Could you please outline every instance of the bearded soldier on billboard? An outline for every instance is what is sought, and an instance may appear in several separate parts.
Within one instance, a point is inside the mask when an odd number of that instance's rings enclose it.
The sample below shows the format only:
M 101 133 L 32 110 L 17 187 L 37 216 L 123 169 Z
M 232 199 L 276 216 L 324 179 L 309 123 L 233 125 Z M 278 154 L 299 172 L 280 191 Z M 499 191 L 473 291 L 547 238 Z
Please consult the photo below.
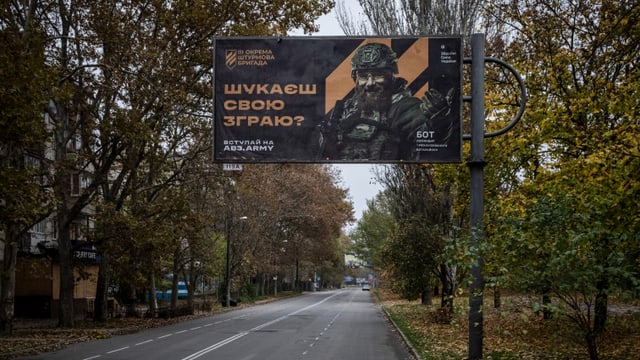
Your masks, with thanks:
M 419 159 L 419 154 L 415 152 L 415 138 L 418 133 L 431 130 L 434 122 L 442 115 L 446 115 L 450 111 L 452 90 L 445 96 L 432 88 L 420 99 L 411 95 L 405 79 L 396 76 L 398 72 L 397 56 L 391 48 L 381 43 L 368 43 L 357 49 L 351 61 L 352 65 L 351 77 L 355 84 L 353 95 L 337 102 L 334 107 L 320 124 L 318 130 L 318 160 L 355 160 L 410 161 Z M 439 139 L 446 140 L 451 134 L 450 126 L 444 132 L 440 130 Z

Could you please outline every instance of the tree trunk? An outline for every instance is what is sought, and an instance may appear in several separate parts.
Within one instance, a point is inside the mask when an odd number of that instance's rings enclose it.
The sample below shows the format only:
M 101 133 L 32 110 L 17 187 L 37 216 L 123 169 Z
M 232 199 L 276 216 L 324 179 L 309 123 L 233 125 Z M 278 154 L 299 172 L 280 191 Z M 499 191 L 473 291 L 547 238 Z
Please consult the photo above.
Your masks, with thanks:
M 68 328 L 74 327 L 74 285 L 73 262 L 72 263 L 73 252 L 70 235 L 69 223 L 66 218 L 66 209 L 62 206 L 58 206 L 58 223 L 60 226 L 58 233 L 58 246 L 60 273 L 60 296 L 59 321 L 58 326 Z
M 171 309 L 175 309 L 177 307 L 178 293 L 178 285 L 180 269 L 179 270 L 180 256 L 180 249 L 178 245 L 174 250 L 173 268 L 172 285 L 172 291 L 170 301 L 170 305 Z
M 551 303 L 551 297 L 549 293 L 550 292 L 545 291 L 542 296 L 543 312 L 543 319 L 548 320 L 552 319 L 552 313 L 550 307 L 549 307 Z
M 608 279 L 603 275 L 601 279 L 598 280 L 596 285 L 598 290 L 595 301 L 594 330 L 595 335 L 600 334 L 605 331 L 606 322 L 607 318 L 608 302 L 608 297 L 607 293 L 608 289 Z
M 68 104 L 58 103 L 55 107 L 55 119 L 54 142 L 56 169 L 54 184 L 54 189 L 58 202 L 56 210 L 56 215 L 58 226 L 58 257 L 60 269 L 59 322 L 59 327 L 74 327 L 73 301 L 74 276 L 72 265 L 72 249 L 70 235 L 70 219 L 72 219 L 69 209 L 70 202 L 69 197 L 71 170 L 66 163 L 66 148 L 69 132 L 69 113 Z M 58 11 L 64 15 L 60 17 L 61 23 L 60 50 L 58 58 L 61 70 L 69 70 L 69 34 L 71 27 L 70 18 L 67 14 L 66 4 L 60 1 Z
M 446 264 L 440 264 L 440 274 L 442 287 L 441 298 L 441 308 L 447 308 L 450 313 L 453 313 L 454 307 L 454 296 L 455 286 L 454 282 L 455 274 L 455 270 L 451 267 Z
M 75 283 L 73 267 L 73 250 L 70 237 L 70 223 L 67 218 L 66 206 L 58 206 L 57 213 L 57 217 L 59 226 L 58 233 L 58 255 L 60 278 L 59 309 L 58 327 L 70 328 L 74 327 L 74 287 Z M 66 204 L 63 200 L 62 204 Z
M 187 271 L 183 271 L 184 277 L 185 285 L 187 289 L 187 307 L 193 309 L 195 292 L 199 277 L 198 272 L 195 268 L 195 263 L 192 256 L 189 261 L 188 274 Z
M 495 285 L 494 288 L 494 308 L 496 308 L 496 309 L 501 307 L 501 290 L 499 286 L 500 285 Z
M 173 275 L 172 282 L 171 291 L 170 304 L 170 308 L 174 310 L 177 306 L 178 294 L 178 277 L 176 273 L 174 273 Z
M 152 268 L 150 272 L 149 281 L 149 285 L 150 289 L 149 294 L 149 313 L 152 314 L 156 314 L 158 310 L 158 301 L 156 295 L 156 289 L 155 272 L 152 265 Z
M 591 360 L 598 360 L 599 358 L 598 350 L 597 346 L 596 335 L 590 332 L 586 334 L 587 350 L 588 348 L 589 358 Z
M 195 287 L 196 281 L 199 277 L 192 275 L 191 280 L 189 281 L 185 281 L 185 282 L 187 289 L 187 307 L 192 308 L 193 308 L 194 300 Z
M 4 254 L 0 269 L 0 332 L 5 333 L 12 333 L 13 317 L 14 317 L 15 281 L 15 274 L 17 258 L 17 234 L 9 230 L 6 235 L 4 246 Z
M 427 286 L 421 293 L 421 304 L 423 305 L 432 306 L 433 304 L 433 299 L 431 290 L 429 286 Z
M 96 289 L 96 296 L 94 306 L 94 322 L 103 323 L 107 322 L 108 310 L 108 299 L 109 269 L 110 255 L 104 250 L 101 255 L 98 275 Z
M 129 282 L 121 283 L 120 286 L 121 295 L 123 299 L 124 303 L 125 311 L 125 315 L 128 317 L 133 317 L 137 316 L 136 309 L 136 302 L 137 304 L 136 295 L 136 290 L 133 284 Z

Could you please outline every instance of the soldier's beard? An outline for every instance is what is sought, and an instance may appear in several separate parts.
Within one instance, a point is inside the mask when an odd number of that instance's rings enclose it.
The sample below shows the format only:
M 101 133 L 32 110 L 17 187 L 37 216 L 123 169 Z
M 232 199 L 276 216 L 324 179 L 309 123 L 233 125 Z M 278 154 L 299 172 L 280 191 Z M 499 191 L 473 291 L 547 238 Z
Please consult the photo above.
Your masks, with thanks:
M 375 112 L 385 113 L 391 107 L 391 93 L 390 88 L 379 84 L 367 88 L 366 86 L 361 86 L 356 88 L 355 96 L 360 110 L 365 114 L 369 115 Z

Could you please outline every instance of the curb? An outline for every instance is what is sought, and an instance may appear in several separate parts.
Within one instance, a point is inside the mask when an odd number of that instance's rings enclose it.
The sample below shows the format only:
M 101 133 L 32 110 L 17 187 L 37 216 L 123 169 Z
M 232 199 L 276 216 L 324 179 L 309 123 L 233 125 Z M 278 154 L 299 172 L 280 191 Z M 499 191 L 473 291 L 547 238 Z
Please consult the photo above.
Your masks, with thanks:
M 405 335 L 400 329 L 399 327 L 393 319 L 385 307 L 382 304 L 380 305 L 382 309 L 386 319 L 392 324 L 402 339 L 404 344 L 409 349 L 415 360 L 422 360 L 416 349 L 414 348 Z
M 390 314 L 380 300 L 379 294 L 375 291 L 375 297 L 376 301 L 379 305 L 382 310 L 385 317 L 393 326 L 398 334 L 399 334 L 403 342 L 413 356 L 415 360 L 422 360 L 416 349 L 414 348 L 408 339 L 396 323 L 392 318 Z

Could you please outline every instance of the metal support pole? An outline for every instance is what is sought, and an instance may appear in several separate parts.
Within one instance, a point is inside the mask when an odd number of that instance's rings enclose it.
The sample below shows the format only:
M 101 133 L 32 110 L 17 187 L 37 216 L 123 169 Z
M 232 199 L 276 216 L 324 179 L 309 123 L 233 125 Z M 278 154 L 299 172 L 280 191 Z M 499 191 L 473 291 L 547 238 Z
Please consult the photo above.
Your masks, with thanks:
M 471 91 L 472 95 L 471 106 L 471 146 L 470 159 L 467 163 L 470 170 L 470 233 L 472 241 L 472 245 L 479 254 L 471 269 L 472 280 L 469 297 L 469 330 L 468 359 L 473 360 L 483 358 L 483 315 L 482 311 L 484 282 L 483 277 L 483 258 L 479 250 L 484 238 L 483 205 L 483 169 L 486 163 L 484 159 L 484 65 L 485 61 L 484 54 L 484 34 L 474 34 L 471 39 L 472 51 L 471 80 Z
M 230 297 L 231 299 L 230 292 L 231 284 L 230 263 L 230 259 L 231 251 L 230 253 L 231 241 L 231 217 L 227 216 L 225 220 L 225 226 L 226 248 L 226 260 L 225 283 L 226 290 L 225 298 L 223 301 L 223 306 L 230 306 Z
M 483 170 L 486 163 L 484 159 L 484 138 L 499 136 L 510 130 L 522 117 L 526 107 L 527 94 L 523 79 L 513 67 L 501 60 L 484 57 L 485 50 L 484 45 L 485 39 L 484 34 L 475 34 L 471 36 L 472 59 L 464 59 L 464 63 L 471 64 L 471 96 L 463 99 L 471 102 L 471 134 L 463 134 L 463 140 L 471 140 L 471 149 L 470 158 L 467 164 L 470 170 L 470 233 L 473 249 L 478 253 L 477 258 L 471 268 L 472 281 L 469 291 L 469 330 L 468 359 L 472 360 L 483 359 L 483 293 L 484 287 L 482 246 L 484 239 L 484 195 Z M 516 116 L 505 126 L 500 130 L 484 133 L 484 67 L 487 62 L 494 63 L 507 69 L 514 77 L 517 82 L 521 92 L 520 106 Z

